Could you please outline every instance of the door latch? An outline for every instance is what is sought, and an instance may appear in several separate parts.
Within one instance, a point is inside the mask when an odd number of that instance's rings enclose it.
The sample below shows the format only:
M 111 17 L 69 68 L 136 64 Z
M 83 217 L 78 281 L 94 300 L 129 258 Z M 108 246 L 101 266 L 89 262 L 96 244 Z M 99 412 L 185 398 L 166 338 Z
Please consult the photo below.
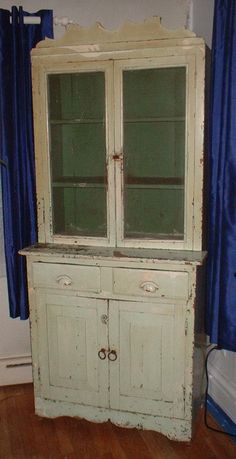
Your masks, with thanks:
M 103 324 L 107 324 L 108 322 L 108 315 L 104 314 L 102 314 L 101 317 L 101 321 Z

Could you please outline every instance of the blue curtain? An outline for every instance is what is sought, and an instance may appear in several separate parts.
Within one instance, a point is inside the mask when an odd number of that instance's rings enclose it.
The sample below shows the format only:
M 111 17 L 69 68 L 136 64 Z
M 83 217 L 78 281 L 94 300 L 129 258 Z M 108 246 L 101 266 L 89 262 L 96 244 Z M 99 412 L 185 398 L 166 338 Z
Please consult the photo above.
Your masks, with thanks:
M 3 203 L 3 215 L 6 263 L 10 310 L 10 317 L 28 319 L 28 304 L 26 282 L 25 258 L 18 254 L 19 249 L 36 242 L 35 176 L 32 112 L 30 50 L 42 39 L 53 36 L 53 20 L 52 11 L 44 10 L 31 14 L 24 12 L 21 8 L 13 7 L 11 13 L 6 10 L 0 9 L 0 143 L 2 191 Z M 35 25 L 24 25 L 23 16 L 40 16 L 42 23 Z M 10 24 L 10 15 L 12 20 Z
M 208 274 L 208 298 L 206 324 L 206 331 L 210 336 L 211 343 L 215 343 L 227 350 L 236 351 L 236 2 L 231 0 L 216 0 L 215 5 L 212 52 L 212 81 L 210 151 L 210 165 L 211 171 L 209 243 Z

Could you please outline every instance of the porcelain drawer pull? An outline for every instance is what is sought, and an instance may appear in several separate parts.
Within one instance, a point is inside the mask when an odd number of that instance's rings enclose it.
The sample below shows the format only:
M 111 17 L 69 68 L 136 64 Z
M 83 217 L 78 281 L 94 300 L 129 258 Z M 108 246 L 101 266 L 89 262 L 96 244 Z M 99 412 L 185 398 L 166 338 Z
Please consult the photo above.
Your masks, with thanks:
M 115 350 L 111 350 L 108 354 L 108 359 L 111 361 L 115 361 L 117 358 L 117 354 Z
M 98 357 L 102 360 L 105 360 L 106 358 L 106 349 L 102 348 L 98 353 Z
M 155 282 L 149 281 L 145 281 L 147 282 L 143 282 L 140 286 L 140 288 L 141 288 L 146 292 L 151 293 L 155 293 L 158 288 L 159 288 L 157 284 Z
M 69 276 L 65 275 L 61 275 L 56 278 L 57 283 L 61 286 L 65 286 L 66 287 L 71 285 L 72 284 L 72 280 Z

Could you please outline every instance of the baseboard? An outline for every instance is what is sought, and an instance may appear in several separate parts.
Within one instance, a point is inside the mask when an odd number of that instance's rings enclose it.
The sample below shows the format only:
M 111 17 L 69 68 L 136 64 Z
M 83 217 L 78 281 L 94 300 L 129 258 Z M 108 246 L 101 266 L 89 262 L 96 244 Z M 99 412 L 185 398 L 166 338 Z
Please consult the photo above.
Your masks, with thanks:
M 32 360 L 31 355 L 26 355 L 24 356 L 13 356 L 4 358 L 0 358 L 0 386 L 28 383 L 32 382 Z
M 236 424 L 236 380 L 230 380 L 227 376 L 222 373 L 221 369 L 213 366 L 214 365 L 209 365 L 208 369 L 209 381 L 209 388 L 208 392 L 213 401 L 225 412 L 225 414 Z
M 207 401 L 207 407 L 208 411 L 222 428 L 226 432 L 235 436 L 236 436 L 236 425 L 232 420 L 220 407 L 208 394 Z M 236 443 L 236 438 L 232 437 Z

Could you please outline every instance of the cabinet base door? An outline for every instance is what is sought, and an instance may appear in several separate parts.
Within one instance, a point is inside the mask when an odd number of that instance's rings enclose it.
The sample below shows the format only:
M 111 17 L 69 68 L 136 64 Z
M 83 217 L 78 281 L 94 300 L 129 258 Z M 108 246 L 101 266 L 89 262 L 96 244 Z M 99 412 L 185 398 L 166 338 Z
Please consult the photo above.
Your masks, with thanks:
M 110 362 L 110 368 L 111 384 L 110 388 L 111 408 L 133 412 L 180 418 L 184 416 L 184 363 L 185 359 L 184 338 L 184 313 L 182 305 L 160 305 L 148 303 L 141 303 L 117 301 L 111 301 L 110 306 L 109 317 L 110 347 L 115 349 L 117 354 L 117 360 Z
M 39 350 L 39 362 L 41 386 L 41 395 L 52 400 L 57 400 L 104 407 L 108 407 L 108 365 L 107 360 L 101 360 L 98 356 L 99 350 L 103 348 L 107 349 L 108 341 L 107 326 L 101 319 L 107 312 L 107 304 L 106 300 L 86 299 L 81 299 L 69 296 L 62 296 L 39 292 L 37 298 L 39 321 L 39 332 L 38 336 Z

